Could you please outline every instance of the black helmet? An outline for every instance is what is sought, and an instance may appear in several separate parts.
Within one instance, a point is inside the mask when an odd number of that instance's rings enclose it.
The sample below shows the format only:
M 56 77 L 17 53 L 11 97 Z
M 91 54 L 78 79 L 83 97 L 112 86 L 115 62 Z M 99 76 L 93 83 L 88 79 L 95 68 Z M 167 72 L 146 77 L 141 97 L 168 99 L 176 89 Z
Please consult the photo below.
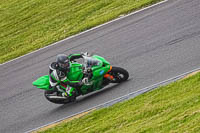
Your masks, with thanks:
M 67 56 L 64 54 L 60 54 L 56 56 L 58 57 L 57 58 L 56 61 L 58 65 L 60 70 L 64 72 L 68 71 L 70 66 L 69 60 Z

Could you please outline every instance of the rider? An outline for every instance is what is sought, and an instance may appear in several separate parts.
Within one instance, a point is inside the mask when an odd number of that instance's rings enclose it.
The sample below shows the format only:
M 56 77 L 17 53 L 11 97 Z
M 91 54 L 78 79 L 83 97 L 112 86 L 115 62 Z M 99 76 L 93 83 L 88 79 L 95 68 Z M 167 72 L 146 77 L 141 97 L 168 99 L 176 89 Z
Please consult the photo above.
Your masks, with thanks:
M 67 73 L 70 72 L 70 62 L 72 62 L 76 59 L 83 58 L 82 54 L 72 54 L 68 56 L 64 54 L 59 54 L 58 56 L 57 54 L 56 62 L 53 62 L 49 67 L 49 77 L 50 86 L 55 89 L 54 90 L 62 92 L 62 96 L 67 96 L 65 97 L 72 96 L 71 87 L 77 88 L 79 88 L 83 85 L 84 81 L 69 81 L 69 80 L 66 82 L 63 81 L 69 78 L 67 78 Z M 58 83 L 60 82 L 64 82 L 65 85 L 67 85 L 71 86 L 69 89 L 65 90 L 60 87 Z

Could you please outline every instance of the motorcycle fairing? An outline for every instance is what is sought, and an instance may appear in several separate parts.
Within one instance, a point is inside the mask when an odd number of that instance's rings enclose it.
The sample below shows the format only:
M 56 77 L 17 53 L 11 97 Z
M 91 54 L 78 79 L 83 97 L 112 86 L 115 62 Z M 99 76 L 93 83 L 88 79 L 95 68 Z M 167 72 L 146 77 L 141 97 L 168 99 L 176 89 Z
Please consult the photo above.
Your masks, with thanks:
M 92 56 L 92 57 L 100 61 L 101 62 L 97 65 L 92 67 L 93 75 L 92 79 L 91 80 L 93 83 L 93 85 L 83 85 L 81 88 L 81 90 L 83 94 L 87 94 L 88 92 L 88 88 L 92 88 L 92 90 L 98 90 L 102 88 L 102 83 L 103 77 L 110 69 L 110 63 L 108 62 L 102 57 L 96 55 Z M 69 81 L 75 83 L 80 81 L 83 77 L 82 66 L 83 68 L 82 64 L 76 63 L 71 63 L 71 66 L 70 71 L 67 75 L 67 79 L 62 82 L 64 82 Z M 38 88 L 45 90 L 51 90 L 53 89 L 48 87 L 50 87 L 49 78 L 49 77 L 50 76 L 47 75 L 43 76 L 34 81 L 33 84 L 35 86 Z M 66 88 L 61 85 L 61 86 L 64 90 Z M 60 83 L 60 81 L 57 82 Z M 102 67 L 103 66 L 105 67 Z
M 33 85 L 40 89 L 47 90 L 53 90 L 48 86 L 50 86 L 49 79 L 49 75 L 45 75 L 39 78 L 33 82 Z

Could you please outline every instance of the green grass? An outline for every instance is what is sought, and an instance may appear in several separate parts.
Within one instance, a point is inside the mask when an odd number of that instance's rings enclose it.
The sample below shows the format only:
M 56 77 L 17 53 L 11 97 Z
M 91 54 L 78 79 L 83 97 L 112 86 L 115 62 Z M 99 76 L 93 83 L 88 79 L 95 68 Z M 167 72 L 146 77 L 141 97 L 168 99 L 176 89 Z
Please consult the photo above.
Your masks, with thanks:
M 0 63 L 3 63 L 7 61 L 25 54 L 53 43 L 68 37 L 75 34 L 86 30 L 115 18 L 116 18 L 121 14 L 125 14 L 132 11 L 149 5 L 157 2 L 162 0 L 1 0 L 0 5 Z
M 44 131 L 44 133 L 95 133 L 134 133 L 170 133 L 195 133 L 200 132 L 200 73 L 196 75 L 183 80 L 178 81 L 144 94 L 140 95 L 133 99 L 120 103 L 114 105 L 110 107 L 101 109 L 93 112 L 78 119 L 75 119 L 69 122 L 61 124 L 51 129 Z

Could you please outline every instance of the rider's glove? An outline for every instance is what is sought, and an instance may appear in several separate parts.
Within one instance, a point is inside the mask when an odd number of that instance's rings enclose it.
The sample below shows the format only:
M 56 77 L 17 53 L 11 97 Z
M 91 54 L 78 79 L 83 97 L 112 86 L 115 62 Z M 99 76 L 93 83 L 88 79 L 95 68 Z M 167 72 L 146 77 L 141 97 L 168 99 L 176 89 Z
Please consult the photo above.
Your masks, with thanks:
M 87 73 L 92 73 L 92 69 L 91 68 L 87 68 Z
M 89 53 L 87 52 L 83 53 L 80 54 L 83 56 L 89 56 Z

